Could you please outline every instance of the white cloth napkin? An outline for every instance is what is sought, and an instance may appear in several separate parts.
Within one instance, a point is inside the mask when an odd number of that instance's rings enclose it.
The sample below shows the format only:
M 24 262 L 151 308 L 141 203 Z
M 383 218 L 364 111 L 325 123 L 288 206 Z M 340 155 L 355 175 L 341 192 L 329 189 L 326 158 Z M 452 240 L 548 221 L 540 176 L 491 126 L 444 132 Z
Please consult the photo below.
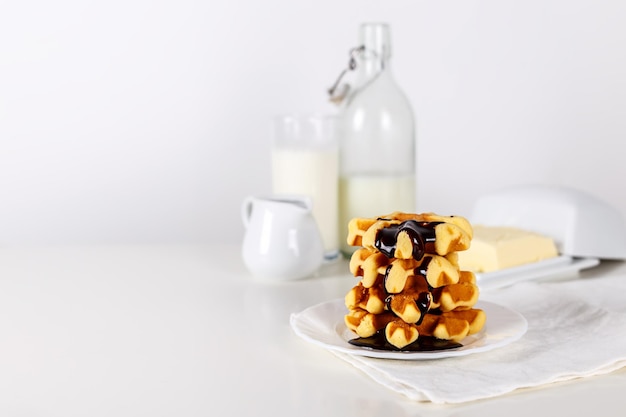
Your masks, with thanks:
M 501 395 L 521 388 L 534 387 L 565 380 L 611 372 L 626 365 L 626 275 L 583 279 L 556 283 L 525 283 L 502 289 L 482 292 L 480 299 L 504 305 L 522 314 L 528 320 L 528 331 L 521 339 L 511 344 L 491 351 L 453 358 L 414 361 L 379 359 L 334 352 L 340 358 L 350 363 L 381 384 L 413 400 L 437 403 L 459 403 Z

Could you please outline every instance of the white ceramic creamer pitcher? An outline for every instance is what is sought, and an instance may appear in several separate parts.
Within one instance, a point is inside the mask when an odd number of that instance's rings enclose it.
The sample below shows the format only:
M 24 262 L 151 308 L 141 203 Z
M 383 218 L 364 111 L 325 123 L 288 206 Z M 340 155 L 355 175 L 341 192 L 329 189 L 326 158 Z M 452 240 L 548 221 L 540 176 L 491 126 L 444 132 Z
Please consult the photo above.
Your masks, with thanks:
M 245 232 L 242 249 L 242 254 L 245 265 L 255 276 L 270 280 L 284 281 L 305 278 L 314 273 L 320 266 L 323 260 L 324 252 L 323 245 L 320 233 L 311 211 L 312 207 L 312 202 L 310 198 L 303 196 L 290 196 L 256 197 L 246 197 L 242 205 L 242 218 L 245 228 Z

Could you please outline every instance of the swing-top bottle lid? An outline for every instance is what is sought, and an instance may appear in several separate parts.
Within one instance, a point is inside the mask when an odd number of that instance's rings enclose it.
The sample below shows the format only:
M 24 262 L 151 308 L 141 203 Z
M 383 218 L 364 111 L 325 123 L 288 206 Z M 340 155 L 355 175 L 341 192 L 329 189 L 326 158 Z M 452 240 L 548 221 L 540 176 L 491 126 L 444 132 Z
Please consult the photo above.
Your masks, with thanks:
M 391 31 L 389 25 L 385 23 L 364 23 L 360 25 L 359 38 L 359 43 L 364 46 L 366 50 L 374 51 L 383 59 L 388 59 L 391 55 Z

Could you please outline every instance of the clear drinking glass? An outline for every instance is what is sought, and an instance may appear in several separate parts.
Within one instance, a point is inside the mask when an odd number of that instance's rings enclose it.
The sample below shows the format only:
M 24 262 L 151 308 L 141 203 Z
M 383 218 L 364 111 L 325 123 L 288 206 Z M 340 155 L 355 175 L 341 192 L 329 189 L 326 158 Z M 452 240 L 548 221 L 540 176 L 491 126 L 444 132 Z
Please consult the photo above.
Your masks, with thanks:
M 312 212 L 320 231 L 324 245 L 325 258 L 328 262 L 339 257 L 338 196 L 339 161 L 337 131 L 338 126 L 334 116 L 326 115 L 282 115 L 274 118 L 272 122 L 272 177 L 274 194 L 293 195 L 309 195 L 313 202 Z

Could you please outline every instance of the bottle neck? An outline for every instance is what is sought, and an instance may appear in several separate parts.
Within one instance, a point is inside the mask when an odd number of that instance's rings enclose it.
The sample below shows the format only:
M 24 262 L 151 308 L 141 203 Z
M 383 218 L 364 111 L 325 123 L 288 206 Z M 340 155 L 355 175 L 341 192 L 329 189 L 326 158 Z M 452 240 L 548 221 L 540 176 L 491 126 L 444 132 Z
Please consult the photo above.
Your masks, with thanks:
M 382 72 L 390 72 L 389 66 L 391 55 L 391 35 L 389 25 L 380 23 L 366 23 L 361 25 L 359 32 L 359 42 L 363 49 L 360 55 L 361 72 L 364 77 L 373 77 Z
M 390 63 L 389 59 L 381 59 L 377 57 L 372 57 L 374 58 L 365 59 L 360 63 L 361 75 L 367 78 L 371 78 L 376 76 L 384 72 L 386 73 L 390 73 Z

